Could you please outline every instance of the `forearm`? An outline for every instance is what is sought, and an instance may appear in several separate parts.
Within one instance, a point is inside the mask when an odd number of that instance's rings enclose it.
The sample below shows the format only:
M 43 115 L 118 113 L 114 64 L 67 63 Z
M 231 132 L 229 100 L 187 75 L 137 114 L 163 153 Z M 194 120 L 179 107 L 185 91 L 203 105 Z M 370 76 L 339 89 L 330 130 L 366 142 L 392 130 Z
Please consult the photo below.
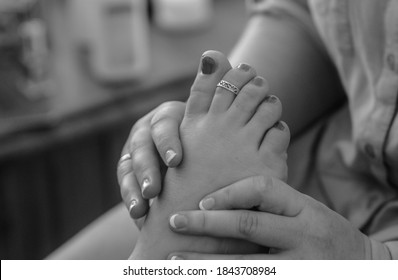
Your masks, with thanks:
M 258 75 L 263 76 L 268 80 L 272 92 L 280 98 L 284 107 L 283 112 L 283 119 L 288 123 L 293 136 L 309 125 L 314 121 L 338 105 L 343 99 L 344 95 L 340 85 L 339 79 L 332 64 L 328 58 L 319 38 L 315 38 L 316 34 L 310 32 L 299 20 L 291 16 L 278 13 L 274 14 L 271 12 L 252 15 L 248 23 L 247 27 L 240 40 L 230 55 L 232 66 L 244 61 L 253 66 L 257 71 Z

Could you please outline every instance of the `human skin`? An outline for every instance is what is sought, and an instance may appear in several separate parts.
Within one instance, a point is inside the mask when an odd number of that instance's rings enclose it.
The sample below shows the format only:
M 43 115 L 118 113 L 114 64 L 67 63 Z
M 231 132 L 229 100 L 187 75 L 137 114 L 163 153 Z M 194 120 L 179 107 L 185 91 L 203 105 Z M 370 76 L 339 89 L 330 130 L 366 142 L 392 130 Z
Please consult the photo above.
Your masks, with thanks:
M 293 137 L 301 132 L 315 121 L 335 108 L 343 99 L 344 94 L 341 88 L 340 82 L 333 66 L 325 54 L 325 50 L 315 43 L 315 39 L 305 32 L 293 19 L 284 16 L 262 15 L 252 16 L 248 22 L 246 30 L 230 55 L 231 64 L 236 65 L 241 61 L 249 64 L 256 69 L 258 75 L 266 77 L 270 87 L 270 91 L 282 101 L 284 108 L 282 118 L 288 123 Z M 118 169 L 118 175 L 122 198 L 132 217 L 136 219 L 145 215 L 148 209 L 148 198 L 156 197 L 162 188 L 161 168 L 177 166 L 184 157 L 180 142 L 178 129 L 184 115 L 185 103 L 179 102 L 168 102 L 161 105 L 138 121 L 133 127 L 129 137 L 123 149 L 122 154 L 131 154 L 132 159 L 121 163 Z M 171 150 L 174 156 L 171 161 L 167 161 L 167 156 Z M 144 181 L 149 182 L 143 191 Z
M 184 161 L 177 167 L 167 171 L 164 182 L 164 189 L 154 202 L 144 223 L 131 259 L 164 259 L 175 250 L 190 250 L 205 252 L 219 251 L 221 253 L 231 252 L 240 253 L 256 252 L 261 249 L 237 240 L 220 239 L 197 236 L 182 236 L 174 233 L 169 229 L 168 218 L 171 213 L 179 210 L 198 209 L 198 203 L 202 196 L 238 179 L 261 174 L 267 174 L 283 180 L 287 178 L 286 150 L 289 140 L 289 134 L 287 126 L 279 121 L 282 109 L 279 100 L 274 96 L 268 94 L 268 85 L 264 79 L 256 76 L 253 68 L 244 63 L 233 69 L 224 55 L 215 51 L 207 51 L 201 59 L 201 65 L 187 102 L 186 112 L 180 128 L 180 135 L 184 151 Z M 224 88 L 216 87 L 221 78 L 233 84 L 241 89 L 237 96 Z M 172 224 L 180 222 L 172 219 Z

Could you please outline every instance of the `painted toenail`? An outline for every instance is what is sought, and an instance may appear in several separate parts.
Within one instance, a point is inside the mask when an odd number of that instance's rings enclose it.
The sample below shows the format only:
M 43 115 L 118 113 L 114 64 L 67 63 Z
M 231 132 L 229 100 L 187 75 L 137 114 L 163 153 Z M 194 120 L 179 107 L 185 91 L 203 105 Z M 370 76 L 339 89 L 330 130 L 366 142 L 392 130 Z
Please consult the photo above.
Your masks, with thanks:
M 187 218 L 183 215 L 179 214 L 174 214 L 170 219 L 169 221 L 170 225 L 173 229 L 181 230 L 185 228 L 186 227 L 188 222 Z
M 248 72 L 251 68 L 248 64 L 242 63 L 238 65 L 237 68 L 246 72 Z
M 201 201 L 200 200 L 199 207 L 202 210 L 210 210 L 214 207 L 215 203 L 215 202 L 214 198 L 209 197 L 211 198 L 206 198 Z
M 175 151 L 170 149 L 171 150 L 169 150 L 165 153 L 165 157 L 167 165 L 170 165 L 171 162 L 176 156 L 177 155 Z
M 255 77 L 252 81 L 254 85 L 259 86 L 259 87 L 263 85 L 264 81 L 263 82 L 263 78 L 259 77 Z
M 216 64 L 214 60 L 211 57 L 205 56 L 202 59 L 202 73 L 207 75 L 210 74 L 214 73 L 216 68 Z
M 285 130 L 285 126 L 279 121 L 273 126 L 276 128 L 282 131 Z
M 264 101 L 270 103 L 276 103 L 278 100 L 279 99 L 275 96 L 273 95 L 269 95 L 265 97 Z

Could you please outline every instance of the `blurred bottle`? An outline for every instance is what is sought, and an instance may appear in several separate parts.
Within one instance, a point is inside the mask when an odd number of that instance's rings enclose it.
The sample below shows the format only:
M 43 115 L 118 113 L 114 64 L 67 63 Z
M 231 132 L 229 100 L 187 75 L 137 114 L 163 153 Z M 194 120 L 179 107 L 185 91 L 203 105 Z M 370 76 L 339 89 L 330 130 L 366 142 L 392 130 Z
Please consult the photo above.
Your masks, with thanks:
M 148 73 L 150 64 L 149 24 L 147 8 L 147 0 L 72 0 L 72 11 L 75 17 L 77 26 L 79 40 L 84 41 L 88 48 L 90 68 L 96 78 L 104 82 L 121 82 L 135 80 L 141 78 Z
M 154 20 L 155 24 L 161 28 L 170 31 L 191 31 L 197 29 L 202 29 L 210 26 L 213 18 L 213 0 L 153 0 Z

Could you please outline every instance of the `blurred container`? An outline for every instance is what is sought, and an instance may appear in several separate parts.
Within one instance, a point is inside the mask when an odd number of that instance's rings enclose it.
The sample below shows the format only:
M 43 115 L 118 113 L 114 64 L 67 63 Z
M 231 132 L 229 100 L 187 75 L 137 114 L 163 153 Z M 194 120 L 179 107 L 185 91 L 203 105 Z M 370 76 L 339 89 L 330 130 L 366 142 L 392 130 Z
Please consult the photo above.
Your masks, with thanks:
M 213 18 L 213 0 L 153 0 L 154 22 L 161 28 L 170 31 L 191 31 L 197 29 L 202 29 L 210 26 Z
M 0 50 L 3 56 L 1 77 L 13 75 L 7 82 L 11 85 L 7 88 L 14 91 L 14 95 L 21 93 L 26 97 L 30 99 L 38 99 L 47 95 L 48 89 L 50 56 L 47 39 L 47 34 L 44 22 L 40 17 L 40 7 L 37 0 L 20 0 L 16 1 L 4 0 L 0 3 Z
M 89 59 L 90 68 L 96 78 L 104 82 L 121 82 L 135 80 L 141 78 L 147 74 L 149 70 L 150 61 L 149 42 L 149 24 L 147 8 L 147 0 L 72 0 L 72 12 L 74 15 L 79 41 L 88 47 Z

